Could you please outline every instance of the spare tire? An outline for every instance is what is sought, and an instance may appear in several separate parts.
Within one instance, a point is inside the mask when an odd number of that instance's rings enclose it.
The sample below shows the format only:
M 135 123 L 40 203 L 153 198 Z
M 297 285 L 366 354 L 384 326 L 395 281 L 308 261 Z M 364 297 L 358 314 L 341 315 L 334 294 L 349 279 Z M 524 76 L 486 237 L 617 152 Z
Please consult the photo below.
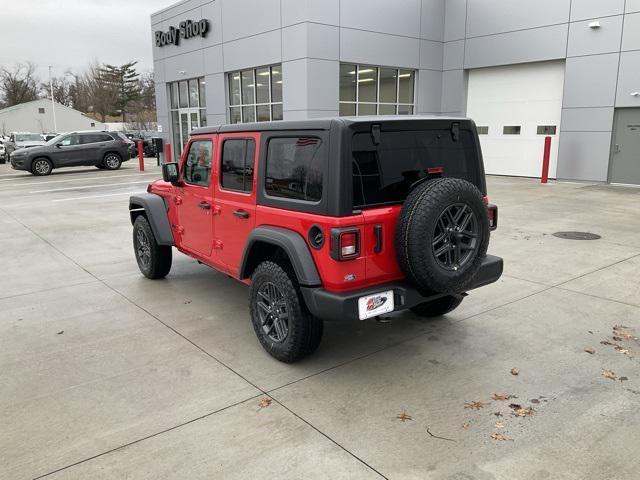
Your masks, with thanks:
M 399 265 L 408 279 L 424 290 L 443 293 L 461 293 L 467 290 L 480 267 L 487 250 L 489 239 L 489 226 L 487 209 L 480 191 L 468 181 L 456 178 L 438 178 L 418 184 L 408 196 L 401 211 L 396 232 L 396 248 Z

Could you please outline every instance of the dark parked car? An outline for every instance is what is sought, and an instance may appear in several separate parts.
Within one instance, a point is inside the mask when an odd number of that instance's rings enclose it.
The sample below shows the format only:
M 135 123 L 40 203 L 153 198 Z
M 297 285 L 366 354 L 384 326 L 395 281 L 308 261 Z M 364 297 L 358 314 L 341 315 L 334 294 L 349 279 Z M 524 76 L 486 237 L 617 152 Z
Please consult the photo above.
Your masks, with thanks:
M 100 169 L 117 170 L 123 162 L 130 159 L 129 149 L 132 142 L 119 132 L 90 131 L 92 132 L 76 132 L 59 135 L 42 146 L 14 150 L 10 157 L 12 168 L 18 170 L 26 170 L 37 176 L 48 175 L 56 168 L 78 166 L 95 166 Z
M 153 141 L 153 137 L 158 135 L 157 132 L 151 131 L 139 131 L 135 132 L 131 131 L 132 132 L 124 132 L 124 135 L 130 140 L 135 143 L 130 151 L 132 157 L 137 156 L 137 142 L 141 140 L 143 141 L 143 148 L 144 156 L 149 157 L 155 157 L 157 152 Z

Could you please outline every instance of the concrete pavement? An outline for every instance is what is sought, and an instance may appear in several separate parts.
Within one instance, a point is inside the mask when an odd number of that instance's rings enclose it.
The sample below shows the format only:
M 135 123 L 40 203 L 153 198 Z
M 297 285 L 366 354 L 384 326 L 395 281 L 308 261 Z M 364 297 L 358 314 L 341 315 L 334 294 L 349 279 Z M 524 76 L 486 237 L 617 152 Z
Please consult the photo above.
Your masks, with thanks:
M 168 279 L 152 282 L 140 276 L 133 256 L 126 198 L 160 173 L 150 160 L 146 174 L 138 173 L 132 161 L 115 173 L 83 168 L 56 171 L 51 177 L 39 178 L 0 166 L 0 403 L 0 478 L 172 478 L 245 478 L 540 479 L 637 479 L 640 448 L 640 276 L 640 190 L 582 184 L 540 184 L 530 179 L 488 178 L 490 199 L 500 206 L 500 228 L 493 236 L 489 252 L 505 257 L 505 274 L 499 283 L 472 293 L 454 313 L 428 322 L 408 313 L 391 315 L 382 322 L 326 324 L 324 341 L 315 355 L 293 366 L 271 359 L 258 344 L 248 318 L 247 288 L 177 253 Z M 551 235 L 560 229 L 596 232 L 603 239 L 591 242 L 562 240 Z

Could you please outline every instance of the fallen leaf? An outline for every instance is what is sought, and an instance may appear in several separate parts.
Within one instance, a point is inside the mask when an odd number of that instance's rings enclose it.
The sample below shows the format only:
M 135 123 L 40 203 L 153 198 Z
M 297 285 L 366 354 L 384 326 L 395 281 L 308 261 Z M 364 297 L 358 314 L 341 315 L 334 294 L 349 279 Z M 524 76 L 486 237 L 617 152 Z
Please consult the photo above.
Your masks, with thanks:
M 613 343 L 605 340 L 606 341 L 601 341 L 600 344 L 610 346 L 615 346 L 617 345 Z
M 619 342 L 623 341 L 623 338 L 622 337 L 614 336 L 611 338 L 615 341 Z
M 604 369 L 602 373 L 602 377 L 603 375 L 604 377 L 612 380 L 616 380 L 617 378 L 615 374 L 612 370 Z
M 462 426 L 462 428 L 466 430 L 470 428 L 471 425 L 470 422 L 465 422 Z
M 584 352 L 594 355 L 596 351 L 592 347 L 588 347 L 584 349 Z
M 615 346 L 614 349 L 623 354 L 628 354 L 629 352 L 629 350 L 624 348 L 620 346 Z
M 540 400 L 538 399 L 534 399 L 536 398 L 530 400 L 530 402 L 534 404 L 540 404 Z
M 627 381 L 629 380 L 628 377 L 624 376 L 623 376 L 619 378 L 619 381 L 624 382 L 622 381 Z
M 405 412 L 404 412 L 400 414 L 395 417 L 403 422 L 403 423 L 407 421 L 413 420 L 412 417 Z
M 512 368 L 510 372 L 511 374 L 515 376 L 519 375 L 520 370 L 517 368 Z
M 491 438 L 497 441 L 503 441 L 512 440 L 512 439 L 504 434 L 496 432 L 491 435 Z
M 272 402 L 272 399 L 268 398 L 264 398 L 259 402 L 259 406 L 261 409 L 266 408 L 270 406 Z
M 192 300 L 187 300 L 183 302 L 186 306 L 186 304 L 191 304 L 192 302 Z
M 535 410 L 531 407 L 528 407 L 524 408 L 514 409 L 513 414 L 514 415 L 520 417 L 526 417 L 533 416 L 535 412 Z
M 493 415 L 495 415 L 497 417 L 501 417 L 503 416 L 501 412 L 494 412 Z
M 628 329 L 630 328 L 623 325 L 615 325 L 611 328 L 615 331 L 623 330 Z
M 495 423 L 495 428 L 501 429 L 504 428 L 504 423 L 499 421 Z
M 588 331 L 588 333 L 593 334 L 593 331 Z
M 64 330 L 62 330 L 56 333 L 58 334 L 56 335 L 60 335 L 64 333 Z
M 510 394 L 502 394 L 494 393 L 492 399 L 496 401 L 506 401 L 516 397 Z
M 478 401 L 471 401 L 473 402 L 469 402 L 464 405 L 464 408 L 467 409 L 479 410 L 485 406 L 484 402 Z
M 512 410 L 520 409 L 523 407 L 519 404 L 511 403 L 513 404 L 509 404 L 509 408 L 514 409 Z

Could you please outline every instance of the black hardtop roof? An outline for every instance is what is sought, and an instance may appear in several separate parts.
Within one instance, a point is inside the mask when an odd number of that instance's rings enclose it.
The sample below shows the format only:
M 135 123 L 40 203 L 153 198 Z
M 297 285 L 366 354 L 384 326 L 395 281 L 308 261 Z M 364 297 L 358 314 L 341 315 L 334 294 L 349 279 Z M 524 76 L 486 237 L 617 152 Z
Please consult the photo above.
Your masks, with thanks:
M 195 129 L 190 134 L 195 135 L 239 132 L 280 131 L 303 130 L 329 130 L 334 122 L 338 123 L 346 127 L 353 125 L 366 123 L 409 122 L 440 121 L 468 121 L 469 118 L 441 116 L 422 116 L 397 115 L 393 116 L 375 116 L 341 117 L 323 118 L 306 120 L 286 121 L 277 121 L 250 123 L 229 124 L 203 127 Z

